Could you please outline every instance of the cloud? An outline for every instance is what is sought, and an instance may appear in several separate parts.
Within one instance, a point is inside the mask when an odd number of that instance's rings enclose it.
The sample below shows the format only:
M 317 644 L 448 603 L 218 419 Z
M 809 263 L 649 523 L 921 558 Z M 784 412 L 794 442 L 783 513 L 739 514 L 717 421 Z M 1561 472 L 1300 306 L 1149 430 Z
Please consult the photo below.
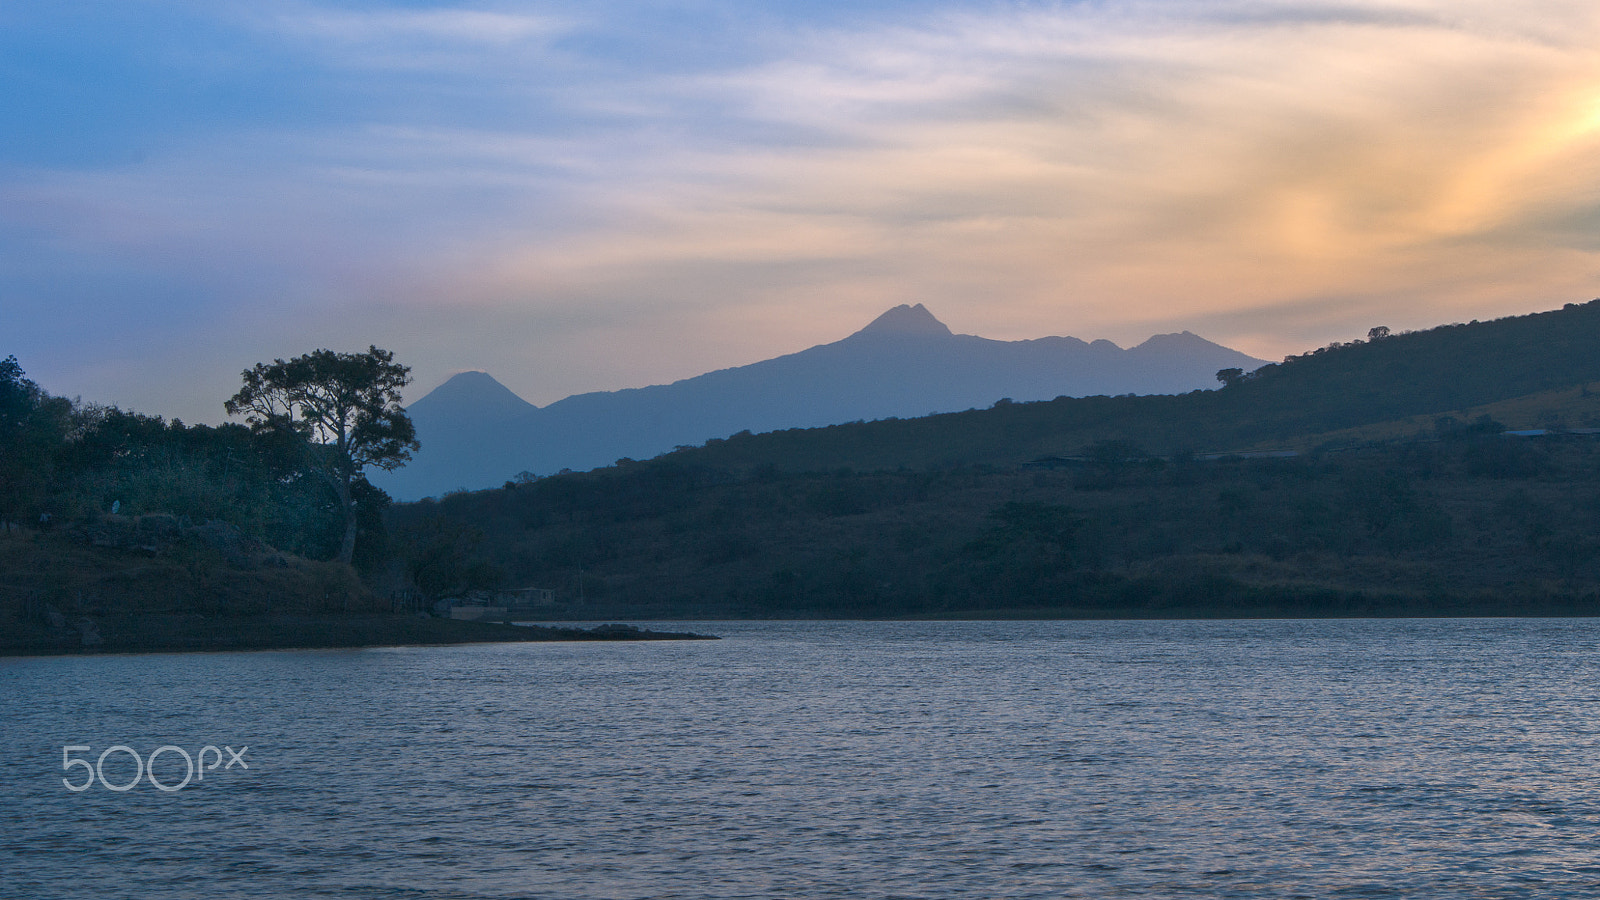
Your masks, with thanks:
M 229 352 L 271 358 L 316 335 L 387 344 L 419 362 L 419 380 L 482 366 L 542 403 L 574 391 L 662 381 L 836 339 L 896 302 L 926 302 L 958 330 L 1014 339 L 1061 332 L 1128 342 L 1186 327 L 1260 355 L 1279 356 L 1384 324 L 1400 328 L 1526 311 L 1592 296 L 1600 267 L 1600 10 L 1579 1 L 1266 3 L 1261 0 L 809 8 L 805 12 L 711 3 L 674 13 L 647 5 L 404 9 L 277 4 L 241 12 L 262 71 L 304 102 L 278 116 L 185 129 L 136 165 L 0 171 L 0 247 L 49 248 L 35 258 L 139 286 L 131 301 L 151 320 L 220 322 L 261 337 L 259 348 L 230 338 Z M 32 304 L 51 293 L 44 268 L 24 278 Z M 275 324 L 267 304 L 296 309 L 296 324 Z
M 1461 304 L 1486 304 L 1477 285 L 1493 280 L 1502 310 L 1569 296 L 1597 272 L 1582 227 L 1600 207 L 1595 168 L 1596 15 L 1579 5 L 1554 3 L 1508 11 L 1487 5 L 1351 4 L 1305 10 L 1279 3 L 1102 5 L 987 15 L 959 14 L 857 34 L 819 33 L 771 63 L 677 86 L 719 98 L 745 122 L 767 122 L 789 141 L 721 143 L 715 130 L 656 160 L 657 177 L 627 184 L 641 207 L 604 238 L 603 268 L 613 273 L 630 252 L 642 266 L 671 246 L 684 254 L 746 260 L 753 244 L 772 248 L 774 265 L 832 254 L 843 264 L 867 254 L 901 274 L 896 294 L 916 289 L 970 307 L 991 305 L 1032 333 L 1051 320 L 1127 329 L 1232 309 L 1327 296 L 1353 316 L 1403 301 L 1411 324 L 1425 324 Z M 558 261 L 531 249 L 525 269 L 580 265 L 589 255 L 563 247 Z M 765 244 L 748 236 L 764 215 L 784 219 Z M 1286 341 L 1325 337 L 1315 316 Z M 1525 279 L 1521 296 L 1506 290 L 1511 274 Z M 857 267 L 841 266 L 841 281 L 858 277 Z M 688 210 L 679 188 L 694 188 Z

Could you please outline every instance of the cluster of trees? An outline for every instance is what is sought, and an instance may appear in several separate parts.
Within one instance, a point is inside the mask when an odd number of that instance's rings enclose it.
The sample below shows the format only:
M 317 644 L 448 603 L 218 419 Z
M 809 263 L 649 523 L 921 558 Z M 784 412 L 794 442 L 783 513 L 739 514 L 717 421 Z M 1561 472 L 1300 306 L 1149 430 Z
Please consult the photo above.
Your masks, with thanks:
M 365 353 L 316 352 L 290 360 L 257 365 L 243 373 L 243 388 L 224 403 L 229 414 L 244 416 L 245 424 L 199 425 L 53 397 L 28 378 L 14 355 L 0 364 L 0 521 L 8 532 L 22 526 L 55 527 L 117 511 L 123 514 L 163 513 L 198 521 L 223 521 L 272 546 L 307 557 L 373 564 L 386 554 L 383 515 L 389 499 L 364 478 L 366 468 L 401 466 L 419 445 L 398 400 L 410 370 L 374 346 Z
M 35 511 L 49 491 L 56 454 L 74 425 L 75 411 L 70 401 L 50 397 L 27 378 L 14 355 L 0 362 L 0 530 L 8 532 L 16 527 L 17 520 Z

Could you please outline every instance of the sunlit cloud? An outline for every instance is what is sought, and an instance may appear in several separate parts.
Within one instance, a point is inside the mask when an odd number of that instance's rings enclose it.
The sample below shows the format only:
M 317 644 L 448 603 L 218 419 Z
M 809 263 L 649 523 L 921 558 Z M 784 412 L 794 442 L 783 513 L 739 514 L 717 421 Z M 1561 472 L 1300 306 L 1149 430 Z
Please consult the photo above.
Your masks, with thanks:
M 821 233 L 792 247 L 797 258 L 832 243 L 828 230 L 903 266 L 902 285 L 961 286 L 976 304 L 1008 308 L 1025 328 L 1077 318 L 1105 327 L 1124 322 L 1158 322 L 1315 296 L 1340 295 L 1348 312 L 1369 315 L 1415 290 L 1404 311 L 1419 325 L 1474 297 L 1487 251 L 1521 274 L 1555 262 L 1549 271 L 1524 283 L 1524 298 L 1581 289 L 1596 269 L 1537 226 L 1597 208 L 1589 98 L 1599 75 L 1592 50 L 1571 29 L 1593 36 L 1593 16 L 1569 16 L 1560 40 L 1500 20 L 1473 27 L 1423 9 L 1282 15 L 1238 16 L 1239 5 L 1163 17 L 1086 12 L 948 17 L 934 27 L 821 39 L 778 64 L 724 76 L 718 87 L 743 96 L 745 114 L 818 130 L 817 146 L 733 149 L 724 161 L 711 146 L 699 170 L 744 174 L 734 183 L 700 184 L 702 207 L 720 202 L 730 225 L 756 208 L 813 221 Z M 659 251 L 656 238 L 613 233 L 610 253 Z

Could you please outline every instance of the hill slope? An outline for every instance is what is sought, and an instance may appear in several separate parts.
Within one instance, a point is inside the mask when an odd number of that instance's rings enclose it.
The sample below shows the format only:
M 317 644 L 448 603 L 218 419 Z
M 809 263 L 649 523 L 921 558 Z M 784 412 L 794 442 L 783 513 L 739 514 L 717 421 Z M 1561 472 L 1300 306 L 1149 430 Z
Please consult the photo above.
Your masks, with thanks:
M 1544 313 L 1439 328 L 1330 347 L 1260 369 L 1223 390 L 1167 396 L 1064 398 L 1042 403 L 1001 404 L 989 409 L 899 421 L 861 423 L 734 438 L 675 455 L 681 463 L 735 469 L 770 466 L 789 471 L 827 471 L 847 466 L 858 469 L 931 468 L 959 465 L 1014 465 L 1045 456 L 1072 454 L 1100 440 L 1128 441 L 1151 453 L 1242 449 L 1266 445 L 1311 446 L 1321 434 L 1368 425 L 1483 406 L 1542 392 L 1600 381 L 1600 300 Z

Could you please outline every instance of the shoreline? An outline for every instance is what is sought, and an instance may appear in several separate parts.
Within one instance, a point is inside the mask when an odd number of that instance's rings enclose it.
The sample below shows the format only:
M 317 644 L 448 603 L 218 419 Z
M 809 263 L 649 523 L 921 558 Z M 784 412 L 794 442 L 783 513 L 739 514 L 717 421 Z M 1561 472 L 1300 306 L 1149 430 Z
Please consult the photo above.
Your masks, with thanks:
M 0 642 L 0 657 L 69 656 L 134 653 L 207 652 L 308 649 L 350 649 L 385 646 L 441 646 L 478 643 L 717 640 L 714 635 L 646 630 L 628 625 L 610 624 L 586 628 L 465 622 L 418 615 L 339 614 L 285 614 L 231 617 L 212 617 L 190 614 L 137 614 L 96 618 L 91 629 L 38 627 L 23 629 Z

